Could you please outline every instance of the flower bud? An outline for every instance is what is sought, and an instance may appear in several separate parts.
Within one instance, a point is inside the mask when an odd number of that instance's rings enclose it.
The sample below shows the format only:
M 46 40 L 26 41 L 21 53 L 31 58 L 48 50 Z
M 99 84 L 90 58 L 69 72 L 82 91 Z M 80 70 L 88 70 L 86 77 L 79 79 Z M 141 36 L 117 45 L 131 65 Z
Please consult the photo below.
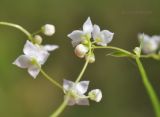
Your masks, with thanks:
M 35 35 L 34 37 L 34 41 L 35 43 L 40 45 L 41 44 L 43 39 L 42 38 L 40 35 Z
M 100 89 L 93 89 L 95 90 L 90 91 L 88 95 L 91 100 L 98 102 L 100 102 L 102 98 L 102 93 Z
M 135 47 L 135 49 L 133 50 L 136 55 L 140 57 L 141 51 L 140 47 Z
M 51 24 L 47 24 L 42 27 L 42 32 L 47 36 L 52 36 L 55 32 L 55 26 Z
M 89 58 L 89 63 L 94 63 L 95 61 L 95 55 L 93 53 L 92 55 L 88 56 L 90 55 L 86 55 L 85 58 L 87 61 Z
M 76 46 L 75 51 L 74 51 L 76 55 L 80 58 L 84 58 L 87 52 L 88 52 L 88 48 L 82 44 L 80 44 Z

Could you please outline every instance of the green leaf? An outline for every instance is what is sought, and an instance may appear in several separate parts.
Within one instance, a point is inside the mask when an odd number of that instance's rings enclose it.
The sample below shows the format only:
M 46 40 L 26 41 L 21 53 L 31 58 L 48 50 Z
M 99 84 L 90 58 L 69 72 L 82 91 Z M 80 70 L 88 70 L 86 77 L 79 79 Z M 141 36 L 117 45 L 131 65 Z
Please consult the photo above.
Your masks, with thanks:
M 112 52 L 106 55 L 107 56 L 120 57 L 130 57 L 131 55 L 127 53 L 120 51 L 115 51 L 113 52 Z

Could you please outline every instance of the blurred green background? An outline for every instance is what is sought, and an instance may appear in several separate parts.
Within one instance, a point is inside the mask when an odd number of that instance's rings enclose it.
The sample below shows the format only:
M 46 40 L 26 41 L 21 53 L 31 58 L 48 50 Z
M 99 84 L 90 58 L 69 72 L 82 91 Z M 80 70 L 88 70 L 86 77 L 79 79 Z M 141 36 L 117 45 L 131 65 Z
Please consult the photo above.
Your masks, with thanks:
M 72 31 L 81 27 L 89 15 L 93 23 L 98 24 L 103 29 L 107 29 L 115 33 L 114 38 L 111 45 L 123 48 L 132 51 L 134 47 L 138 45 L 137 36 L 138 32 L 144 32 L 151 35 L 156 34 L 160 34 L 160 0 L 80 0 L 4 0 L 0 0 L 0 21 L 6 21 L 18 24 L 26 28 L 28 31 L 33 32 L 39 29 L 43 24 L 50 23 L 56 25 L 56 34 L 52 37 L 47 38 L 43 43 L 52 43 L 60 45 L 60 49 L 53 52 L 47 62 L 43 67 L 48 74 L 55 77 L 57 81 L 62 82 L 64 78 L 66 79 L 75 80 L 83 65 L 84 61 L 75 56 L 70 41 L 66 35 Z M 103 100 L 99 103 L 91 102 L 91 105 L 87 107 L 80 106 L 68 107 L 60 117 L 140 117 L 154 117 L 154 115 L 149 98 L 143 85 L 137 68 L 133 61 L 123 58 L 116 58 L 104 56 L 110 51 L 106 50 L 96 50 L 96 62 L 90 65 L 85 73 L 83 79 L 91 80 L 89 89 L 96 88 L 102 89 L 103 95 Z M 60 105 L 63 100 L 63 93 L 40 75 L 34 80 L 30 77 L 26 71 L 18 68 L 11 63 L 22 53 L 22 49 L 26 39 L 25 35 L 19 31 L 13 28 L 2 26 L 0 26 L 0 117 L 47 117 Z M 148 73 L 150 80 L 159 96 L 160 98 L 160 74 L 159 70 L 160 66 L 160 62 L 149 59 L 143 61 L 145 67 Z

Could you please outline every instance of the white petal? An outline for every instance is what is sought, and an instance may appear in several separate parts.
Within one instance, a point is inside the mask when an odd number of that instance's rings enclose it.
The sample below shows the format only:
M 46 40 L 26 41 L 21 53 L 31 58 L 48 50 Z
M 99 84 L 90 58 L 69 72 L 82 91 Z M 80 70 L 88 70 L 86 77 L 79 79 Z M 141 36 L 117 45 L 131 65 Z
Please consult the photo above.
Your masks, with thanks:
M 83 32 L 79 30 L 76 30 L 74 31 L 66 36 L 68 36 L 68 37 L 72 39 L 72 44 L 74 47 L 80 43 L 83 39 L 82 37 L 84 33 Z
M 50 51 L 52 51 L 60 47 L 57 45 L 46 45 L 44 46 L 43 46 L 45 50 Z
M 83 25 L 83 29 L 84 33 L 90 34 L 93 30 L 93 26 L 90 18 L 89 16 L 88 18 Z
M 35 79 L 39 73 L 40 71 L 39 67 L 35 65 L 33 65 L 28 68 L 28 73 Z
M 28 68 L 31 63 L 29 58 L 25 55 L 22 55 L 20 56 L 12 63 L 21 68 Z
M 90 99 L 96 101 L 96 102 L 100 102 L 102 98 L 102 93 L 100 89 L 95 89 L 89 92 Z
M 31 42 L 27 40 L 24 46 L 23 52 L 25 52 L 23 53 L 29 56 L 33 55 L 36 50 L 37 52 L 37 47 Z
M 76 104 L 79 105 L 87 105 L 88 106 L 89 104 L 89 100 L 86 98 L 80 98 L 76 100 Z
M 70 97 L 68 101 L 68 105 L 71 106 L 75 105 L 76 103 L 76 102 L 74 98 Z M 65 95 L 64 98 L 64 100 L 68 97 Z
M 99 32 L 100 34 L 100 27 L 98 25 L 94 25 L 93 28 L 93 33 L 92 31 L 93 39 L 99 38 L 98 37 Z
M 83 94 L 87 92 L 89 84 L 89 81 L 82 81 L 78 83 L 75 85 L 75 90 L 76 90 L 78 94 Z
M 71 89 L 71 87 L 72 89 L 75 83 L 71 81 L 64 79 L 63 82 L 63 88 L 65 93 Z
M 104 37 L 103 37 L 106 44 L 110 43 L 113 38 L 114 33 L 111 32 L 107 30 L 104 30 L 100 33 L 102 33 Z

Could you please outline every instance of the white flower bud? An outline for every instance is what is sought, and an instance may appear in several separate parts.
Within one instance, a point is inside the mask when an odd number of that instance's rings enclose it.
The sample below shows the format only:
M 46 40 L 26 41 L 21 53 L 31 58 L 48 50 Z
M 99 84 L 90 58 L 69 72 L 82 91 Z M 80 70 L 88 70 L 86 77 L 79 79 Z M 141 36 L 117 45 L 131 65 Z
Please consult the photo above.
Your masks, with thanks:
M 80 58 L 84 58 L 87 52 L 88 52 L 88 48 L 82 44 L 80 44 L 76 46 L 75 51 L 74 51 L 76 55 Z
M 96 102 L 100 102 L 102 98 L 102 93 L 100 89 L 95 89 L 91 91 L 90 91 L 88 95 L 90 99 L 96 101 Z
M 89 63 L 94 63 L 95 61 L 95 55 L 93 54 L 89 56 L 87 55 L 86 54 L 85 59 L 88 60 L 89 58 Z
M 140 57 L 141 51 L 140 47 L 135 47 L 135 49 L 133 50 L 136 55 Z
M 35 43 L 40 45 L 41 44 L 43 40 L 41 36 L 39 35 L 35 35 L 34 37 L 34 41 Z
M 55 26 L 51 24 L 47 24 L 42 27 L 42 32 L 47 36 L 52 36 L 55 32 Z

